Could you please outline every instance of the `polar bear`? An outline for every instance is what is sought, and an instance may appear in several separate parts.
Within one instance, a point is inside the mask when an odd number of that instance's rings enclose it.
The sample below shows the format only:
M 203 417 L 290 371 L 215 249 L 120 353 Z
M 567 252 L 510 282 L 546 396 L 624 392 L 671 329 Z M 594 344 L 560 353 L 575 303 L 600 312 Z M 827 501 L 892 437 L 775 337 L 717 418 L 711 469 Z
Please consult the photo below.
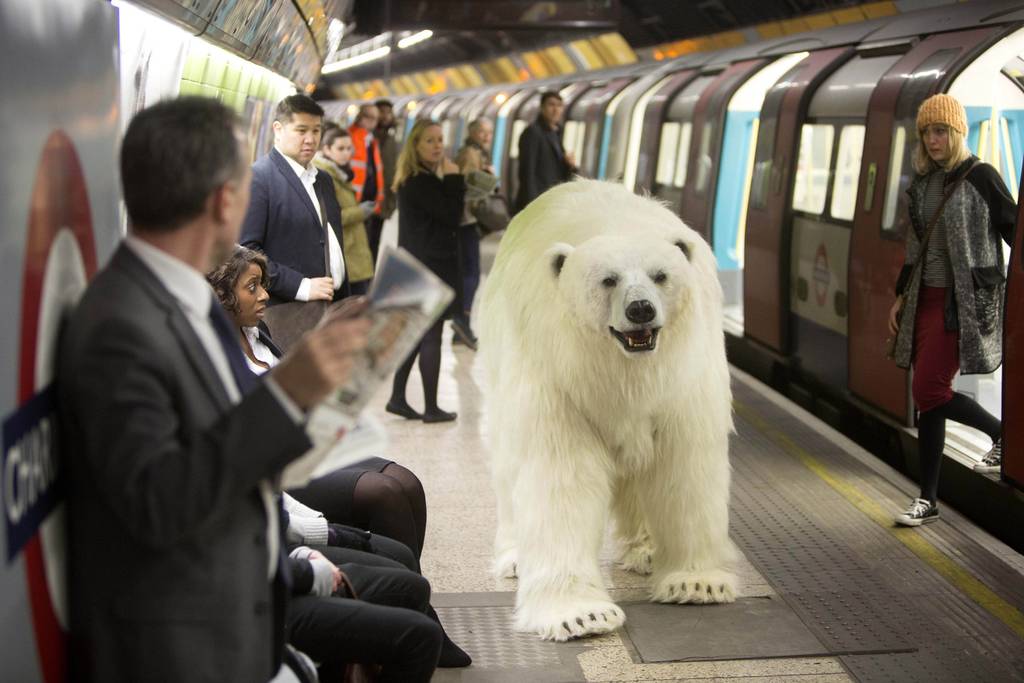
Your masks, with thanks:
M 494 569 L 500 576 L 518 576 L 515 627 L 558 641 L 615 630 L 626 618 L 604 589 L 598 559 L 609 511 L 614 518 L 625 567 L 652 576 L 652 600 L 673 603 L 733 602 L 736 577 L 727 569 L 736 552 L 728 536 L 729 461 L 727 440 L 732 429 L 731 390 L 724 345 L 722 295 L 711 250 L 701 237 L 661 204 L 609 182 L 578 180 L 550 189 L 516 216 L 504 237 L 483 293 L 479 332 L 486 382 L 486 413 L 498 512 Z

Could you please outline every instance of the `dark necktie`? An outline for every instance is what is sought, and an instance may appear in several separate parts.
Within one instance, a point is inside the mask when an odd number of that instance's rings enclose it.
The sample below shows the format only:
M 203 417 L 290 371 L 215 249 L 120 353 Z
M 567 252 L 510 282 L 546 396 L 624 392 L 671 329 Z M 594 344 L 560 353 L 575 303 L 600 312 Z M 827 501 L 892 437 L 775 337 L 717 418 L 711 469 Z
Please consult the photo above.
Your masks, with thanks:
M 240 392 L 243 396 L 255 389 L 258 384 L 258 377 L 249 369 L 239 342 L 237 330 L 229 319 L 218 301 L 214 298 L 211 303 L 209 316 L 212 326 L 223 349 L 233 376 Z

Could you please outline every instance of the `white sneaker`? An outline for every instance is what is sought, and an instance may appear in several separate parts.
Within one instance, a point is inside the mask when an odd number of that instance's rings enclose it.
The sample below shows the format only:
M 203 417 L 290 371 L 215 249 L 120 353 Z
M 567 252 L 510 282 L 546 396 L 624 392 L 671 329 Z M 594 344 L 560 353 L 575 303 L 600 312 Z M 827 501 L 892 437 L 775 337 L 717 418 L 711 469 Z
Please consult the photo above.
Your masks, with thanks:
M 994 443 L 990 451 L 984 455 L 980 461 L 973 467 L 974 471 L 985 473 L 999 473 L 1001 470 L 1002 453 L 1001 440 Z
M 895 523 L 904 526 L 918 526 L 928 523 L 933 522 L 939 518 L 939 512 L 937 506 L 928 500 L 919 498 L 915 498 L 904 512 L 895 517 Z

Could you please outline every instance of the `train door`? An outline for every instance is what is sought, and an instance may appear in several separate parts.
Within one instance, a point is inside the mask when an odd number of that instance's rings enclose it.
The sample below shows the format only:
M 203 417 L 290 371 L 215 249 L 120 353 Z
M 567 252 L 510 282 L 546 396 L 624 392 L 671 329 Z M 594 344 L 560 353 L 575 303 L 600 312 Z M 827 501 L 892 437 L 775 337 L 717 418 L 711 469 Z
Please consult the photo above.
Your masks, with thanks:
M 655 169 L 663 126 L 667 118 L 669 106 L 683 88 L 687 87 L 693 79 L 698 77 L 696 70 L 687 69 L 664 77 L 653 87 L 642 95 L 635 108 L 630 121 L 630 139 L 625 161 L 624 184 L 637 192 L 653 190 L 656 177 Z M 678 143 L 678 123 L 674 133 Z M 678 154 L 678 148 L 673 148 L 673 155 Z
M 743 301 L 743 334 L 783 354 L 789 353 L 789 252 L 791 188 L 800 121 L 804 120 L 812 94 L 823 79 L 848 58 L 851 50 L 846 47 L 812 52 L 768 91 L 761 110 L 744 234 Z
M 717 76 L 703 91 L 693 111 L 692 138 L 689 151 L 688 171 L 680 202 L 673 207 L 686 223 L 711 243 L 710 216 L 718 175 L 714 167 L 720 157 L 727 103 L 738 89 L 750 76 L 767 63 L 767 59 L 751 59 L 732 64 Z
M 807 57 L 807 51 L 784 56 L 763 67 L 743 83 L 729 100 L 723 125 L 723 136 L 710 231 L 720 282 L 723 288 L 726 324 L 737 335 L 742 334 L 743 315 L 742 293 L 744 230 L 746 223 L 747 200 L 754 160 L 753 154 L 758 136 L 761 109 L 767 92 L 785 73 Z
M 505 179 L 504 184 L 508 191 L 508 198 L 514 197 L 510 183 L 514 180 L 517 168 L 513 164 L 513 154 L 518 155 L 518 137 L 521 132 L 521 127 L 516 131 L 516 115 L 521 105 L 536 96 L 536 90 L 533 86 L 511 94 L 499 107 L 495 123 L 495 133 L 492 150 L 493 166 L 497 175 Z
M 587 91 L 579 95 L 572 104 L 566 103 L 563 124 L 562 143 L 566 154 L 572 156 L 585 175 L 590 175 L 584 170 L 585 143 L 596 122 L 590 119 L 589 112 L 591 105 L 599 101 L 602 93 L 610 84 L 606 81 L 595 81 Z
M 1024 489 L 1024 420 L 1020 419 L 1024 412 L 1024 202 L 1018 201 L 1018 216 L 1013 247 L 1009 261 L 1007 277 L 1006 304 L 1004 318 L 1004 373 L 1002 397 L 1002 415 L 1012 419 L 1003 419 L 1003 457 L 1002 476 L 1019 489 Z M 1022 158 L 1019 151 L 1014 160 Z
M 609 103 L 606 109 L 596 178 L 617 180 L 622 179 L 633 137 L 633 132 L 631 124 L 634 112 L 642 102 L 645 107 L 653 94 L 656 85 L 662 82 L 665 77 L 664 69 L 641 76 L 619 92 Z M 642 115 L 639 120 L 642 126 Z M 638 125 L 637 138 L 640 129 Z
M 970 63 L 950 84 L 948 92 L 965 105 L 968 119 L 968 146 L 977 156 L 997 169 L 1015 200 L 1018 196 L 1019 165 L 1024 119 L 1024 92 L 1019 65 L 1024 64 L 1020 56 L 1024 51 L 1024 29 L 1020 29 L 998 41 Z M 974 397 L 986 410 L 998 417 L 1002 414 L 1003 369 L 999 368 L 992 374 L 958 376 L 954 383 L 954 390 Z M 947 425 L 947 442 L 964 452 L 978 457 L 989 449 L 989 439 L 980 433 L 950 421 Z M 1005 255 L 1009 257 L 1009 246 L 1005 246 Z
M 641 173 L 644 151 L 651 162 L 648 166 L 652 172 L 649 185 L 640 185 L 650 189 L 652 194 L 672 207 L 678 207 L 688 176 L 691 143 L 694 126 L 693 119 L 695 107 L 702 93 L 715 79 L 715 75 L 705 74 L 690 79 L 684 87 L 675 91 L 674 96 L 648 109 L 647 120 L 657 119 L 658 123 L 650 135 L 645 133 L 641 146 L 641 163 L 638 167 L 638 185 L 646 180 Z
M 603 88 L 588 92 L 588 101 L 584 113 L 584 117 L 587 127 L 581 152 L 577 159 L 582 176 L 593 178 L 600 178 L 599 163 L 602 149 L 606 141 L 606 136 L 610 136 L 611 131 L 605 115 L 611 101 L 628 85 L 633 82 L 634 76 L 614 79 Z
M 810 100 L 806 115 L 798 122 L 800 135 L 793 177 L 789 216 L 782 229 L 788 234 L 788 301 L 783 303 L 788 310 L 789 355 L 795 368 L 841 393 L 845 388 L 847 377 L 849 252 L 870 97 L 874 84 L 899 58 L 895 55 L 853 57 L 821 83 Z
M 968 62 L 986 45 L 995 40 L 1002 28 L 993 27 L 932 35 L 919 43 L 894 64 L 874 89 L 870 101 L 859 186 L 864 188 L 864 195 L 857 205 L 851 242 L 849 277 L 849 314 L 848 387 L 853 395 L 909 425 L 913 414 L 910 402 L 908 373 L 897 368 L 883 353 L 888 313 L 894 300 L 893 287 L 904 258 L 904 242 L 908 223 L 905 192 L 913 175 L 911 159 L 916 133 L 916 109 L 926 97 L 938 92 L 949 74 Z

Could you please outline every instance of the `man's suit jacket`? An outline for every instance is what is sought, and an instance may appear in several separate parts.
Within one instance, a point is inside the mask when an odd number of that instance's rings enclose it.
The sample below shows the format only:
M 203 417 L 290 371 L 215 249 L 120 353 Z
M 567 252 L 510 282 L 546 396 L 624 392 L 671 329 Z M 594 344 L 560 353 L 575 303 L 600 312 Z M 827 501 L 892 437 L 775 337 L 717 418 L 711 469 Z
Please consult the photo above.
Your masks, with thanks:
M 307 192 L 291 166 L 279 151 L 272 149 L 270 153 L 260 159 L 253 165 L 249 207 L 241 229 L 240 244 L 257 249 L 266 254 L 269 264 L 271 305 L 294 300 L 302 279 L 326 276 L 325 247 L 326 233 Z M 326 217 L 337 237 L 339 246 L 343 245 L 341 210 L 335 194 L 331 178 L 325 173 L 318 173 L 313 187 L 326 212 Z M 338 295 L 345 296 L 348 292 L 347 269 L 346 278 Z
M 564 151 L 560 143 L 555 141 L 545 128 L 545 124 L 538 120 L 529 125 L 521 134 L 518 145 L 519 152 L 518 163 L 518 188 L 516 204 L 516 210 L 520 211 L 535 198 L 555 185 L 569 180 L 573 170 L 566 162 Z
M 282 620 L 280 596 L 286 588 L 268 580 L 267 520 L 257 487 L 310 447 L 310 442 L 263 383 L 234 406 L 185 314 L 149 268 L 124 244 L 90 286 L 63 331 L 59 356 L 58 385 L 63 457 L 70 474 L 69 496 L 71 664 L 74 681 L 240 681 L 264 683 L 273 675 Z

